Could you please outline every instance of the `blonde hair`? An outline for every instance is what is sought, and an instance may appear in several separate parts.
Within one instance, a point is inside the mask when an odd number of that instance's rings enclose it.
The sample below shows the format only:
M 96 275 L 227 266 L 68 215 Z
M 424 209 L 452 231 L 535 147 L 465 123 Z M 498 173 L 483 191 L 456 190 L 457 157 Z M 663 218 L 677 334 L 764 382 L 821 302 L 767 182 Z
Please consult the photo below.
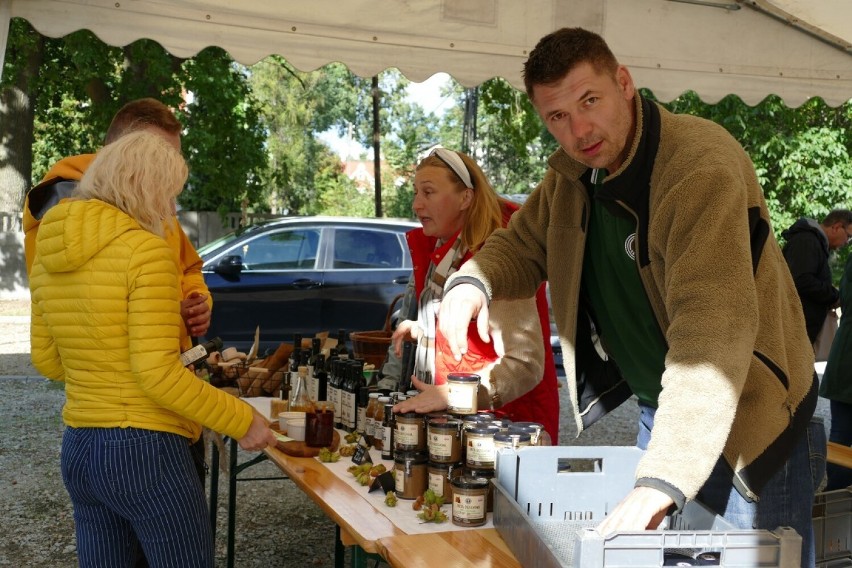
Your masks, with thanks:
M 476 252 L 488 237 L 497 229 L 503 227 L 503 217 L 502 212 L 505 200 L 498 195 L 477 163 L 467 154 L 460 152 L 455 152 L 463 161 L 471 177 L 473 195 L 470 206 L 466 211 L 465 222 L 461 232 L 461 238 L 464 245 L 472 252 Z M 426 167 L 437 167 L 447 169 L 457 183 L 459 192 L 468 189 L 457 173 L 442 159 L 433 153 L 422 160 L 416 167 L 416 171 Z
M 74 193 L 74 197 L 81 199 L 98 199 L 116 207 L 133 218 L 145 229 L 159 236 L 164 236 L 164 220 L 174 215 L 173 206 L 175 197 L 180 193 L 187 178 L 188 172 L 186 164 L 180 153 L 159 135 L 146 131 L 137 131 L 125 135 L 100 150 L 82 178 Z

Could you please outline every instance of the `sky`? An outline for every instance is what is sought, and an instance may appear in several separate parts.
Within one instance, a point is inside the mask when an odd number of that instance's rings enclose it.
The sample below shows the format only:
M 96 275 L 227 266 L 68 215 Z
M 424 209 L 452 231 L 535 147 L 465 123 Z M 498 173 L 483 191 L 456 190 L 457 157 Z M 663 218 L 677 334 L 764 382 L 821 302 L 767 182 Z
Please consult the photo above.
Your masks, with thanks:
M 440 117 L 454 102 L 450 99 L 442 99 L 440 91 L 444 84 L 452 79 L 445 73 L 437 73 L 425 81 L 420 83 L 411 82 L 407 90 L 409 100 L 419 104 L 427 113 L 434 113 Z M 332 149 L 340 155 L 341 159 L 360 156 L 362 152 L 367 152 L 368 157 L 372 157 L 372 149 L 366 149 L 350 139 L 341 138 L 334 132 L 330 130 L 320 134 L 320 139 L 329 144 Z

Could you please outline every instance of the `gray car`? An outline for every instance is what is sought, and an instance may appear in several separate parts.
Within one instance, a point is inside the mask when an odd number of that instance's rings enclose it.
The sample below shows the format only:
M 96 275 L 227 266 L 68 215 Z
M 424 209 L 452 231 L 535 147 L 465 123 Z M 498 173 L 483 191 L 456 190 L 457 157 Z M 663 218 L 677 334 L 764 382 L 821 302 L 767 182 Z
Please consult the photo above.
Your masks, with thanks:
M 226 345 L 246 349 L 252 344 L 256 327 L 260 327 L 261 351 L 292 340 L 294 334 L 312 335 L 325 330 L 336 336 L 338 330 L 353 331 L 382 329 L 389 306 L 394 297 L 403 292 L 411 276 L 412 266 L 404 234 L 420 224 L 409 220 L 314 216 L 281 218 L 256 224 L 206 245 L 198 251 L 204 262 L 203 274 L 214 301 L 212 321 L 206 337 L 221 337 Z

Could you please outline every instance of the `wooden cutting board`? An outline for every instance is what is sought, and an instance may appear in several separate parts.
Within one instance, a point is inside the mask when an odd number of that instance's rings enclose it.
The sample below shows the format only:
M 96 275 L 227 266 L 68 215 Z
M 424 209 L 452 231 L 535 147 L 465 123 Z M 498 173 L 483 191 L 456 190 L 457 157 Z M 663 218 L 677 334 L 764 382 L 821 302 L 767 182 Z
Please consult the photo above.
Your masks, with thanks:
M 296 457 L 317 457 L 321 448 L 307 446 L 304 441 L 295 441 L 297 440 L 283 441 L 279 440 L 276 444 L 277 449 L 289 455 Z M 331 444 L 329 447 L 329 451 L 336 451 L 340 444 L 340 436 L 337 430 L 334 430 Z M 280 432 L 279 428 L 271 426 L 273 430 Z

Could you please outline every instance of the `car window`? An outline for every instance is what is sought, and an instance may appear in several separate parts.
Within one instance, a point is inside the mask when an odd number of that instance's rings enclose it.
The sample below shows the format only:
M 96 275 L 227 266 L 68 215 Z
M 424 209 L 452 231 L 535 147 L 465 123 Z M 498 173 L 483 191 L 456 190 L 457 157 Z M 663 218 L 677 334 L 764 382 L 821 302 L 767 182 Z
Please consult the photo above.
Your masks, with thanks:
M 401 243 L 396 233 L 390 232 L 365 229 L 342 229 L 338 228 L 335 232 L 333 267 L 337 269 L 394 268 L 402 267 L 404 258 Z
M 260 236 L 243 244 L 237 249 L 242 257 L 244 270 L 314 269 L 316 261 L 320 233 L 320 229 L 301 229 L 297 230 L 281 231 Z

